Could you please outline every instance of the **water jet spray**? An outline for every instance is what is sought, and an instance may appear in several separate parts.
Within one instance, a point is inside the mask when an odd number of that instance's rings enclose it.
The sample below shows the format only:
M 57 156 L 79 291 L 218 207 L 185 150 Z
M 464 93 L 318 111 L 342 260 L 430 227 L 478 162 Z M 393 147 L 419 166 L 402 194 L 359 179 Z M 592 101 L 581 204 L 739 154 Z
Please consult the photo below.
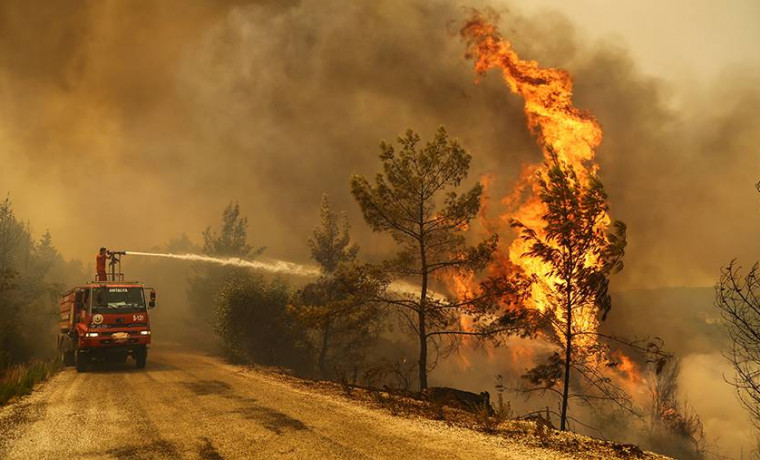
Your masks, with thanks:
M 233 266 L 249 268 L 275 273 L 282 273 L 300 276 L 315 277 L 319 276 L 322 272 L 317 267 L 298 264 L 280 260 L 267 261 L 251 260 L 247 260 L 235 257 L 228 257 L 226 258 L 195 254 L 184 254 L 156 253 L 132 251 L 123 251 L 128 255 L 134 255 L 200 262 L 212 263 L 225 266 Z

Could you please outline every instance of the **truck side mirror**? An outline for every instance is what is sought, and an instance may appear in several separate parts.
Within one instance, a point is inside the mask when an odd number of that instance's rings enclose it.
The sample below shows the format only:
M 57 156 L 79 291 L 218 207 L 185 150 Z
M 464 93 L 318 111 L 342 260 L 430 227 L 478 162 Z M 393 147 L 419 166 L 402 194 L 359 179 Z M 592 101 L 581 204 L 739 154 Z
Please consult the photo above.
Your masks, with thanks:
M 149 297 L 148 308 L 153 309 L 151 308 L 155 308 L 156 304 L 156 292 L 154 288 L 148 288 L 149 290 Z

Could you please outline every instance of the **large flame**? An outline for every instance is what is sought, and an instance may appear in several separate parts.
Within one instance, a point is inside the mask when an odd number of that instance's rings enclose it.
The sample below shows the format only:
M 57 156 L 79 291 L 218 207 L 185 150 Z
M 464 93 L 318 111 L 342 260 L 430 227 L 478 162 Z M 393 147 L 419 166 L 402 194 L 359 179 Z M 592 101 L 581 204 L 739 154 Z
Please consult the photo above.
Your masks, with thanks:
M 468 56 L 474 60 L 476 72 L 481 75 L 492 69 L 500 70 L 504 80 L 512 92 L 523 97 L 528 128 L 535 135 L 545 157 L 548 161 L 552 152 L 563 162 L 575 170 L 580 181 L 587 183 L 589 177 L 597 172 L 598 166 L 595 162 L 595 150 L 602 140 L 602 129 L 592 115 L 573 106 L 572 101 L 572 79 L 568 72 L 561 69 L 541 67 L 536 61 L 520 59 L 510 43 L 501 37 L 494 26 L 479 14 L 465 24 L 461 32 L 468 44 Z M 495 220 L 482 216 L 486 228 L 502 227 L 512 217 L 543 236 L 545 206 L 539 198 L 539 186 L 534 176 L 546 167 L 541 163 L 525 165 L 513 193 L 500 200 L 507 208 L 507 213 Z M 546 263 L 536 258 L 524 256 L 530 249 L 530 244 L 518 238 L 512 242 L 507 251 L 499 251 L 490 272 L 508 269 L 505 259 L 536 281 L 532 284 L 530 296 L 523 306 L 546 312 L 551 304 L 548 299 L 550 288 L 555 282 Z M 593 305 L 574 313 L 573 326 L 574 331 L 595 331 L 599 325 Z M 458 279 L 457 294 L 465 294 L 472 288 L 462 279 Z M 594 340 L 592 335 L 577 336 L 579 346 L 591 345 Z M 600 225 L 604 231 L 611 222 L 606 214 Z M 597 260 L 588 260 L 586 264 L 596 264 Z M 560 324 L 563 312 L 557 311 Z
M 541 67 L 536 61 L 520 59 L 510 42 L 501 37 L 494 25 L 481 15 L 476 15 L 463 26 L 461 34 L 468 44 L 467 56 L 475 61 L 475 70 L 480 76 L 492 69 L 500 70 L 505 82 L 512 92 L 521 96 L 524 101 L 524 111 L 529 129 L 536 139 L 546 161 L 525 165 L 512 192 L 500 200 L 507 212 L 495 218 L 489 216 L 490 186 L 494 178 L 488 175 L 482 179 L 484 190 L 480 219 L 487 232 L 502 232 L 511 218 L 519 221 L 543 238 L 546 208 L 541 199 L 536 173 L 546 173 L 546 163 L 551 163 L 552 153 L 561 162 L 573 168 L 582 186 L 588 185 L 589 178 L 598 172 L 599 167 L 595 160 L 595 151 L 602 140 L 602 128 L 589 112 L 578 109 L 572 103 L 572 78 L 568 72 L 561 69 Z M 500 247 L 488 269 L 488 275 L 508 276 L 511 270 L 522 270 L 529 279 L 534 279 L 529 297 L 521 306 L 547 313 L 552 305 L 549 299 L 551 288 L 557 280 L 551 274 L 551 267 L 539 259 L 527 256 L 531 244 L 517 237 L 507 249 Z M 599 367 L 616 369 L 610 376 L 637 400 L 641 400 L 642 379 L 639 367 L 621 352 L 614 352 L 610 360 L 596 356 L 591 358 Z M 599 324 L 595 305 L 582 306 L 573 312 L 572 328 L 574 332 L 596 332 Z M 447 283 L 460 298 L 473 296 L 477 283 L 473 275 L 454 275 Z M 574 337 L 574 349 L 593 349 L 596 341 L 594 334 L 581 334 Z M 606 213 L 597 225 L 600 231 L 606 231 L 612 221 Z M 564 321 L 563 311 L 555 311 L 558 336 L 563 340 L 564 336 L 558 325 Z M 526 349 L 532 357 L 532 349 L 513 345 L 512 351 Z M 589 267 L 600 262 L 590 257 L 585 262 Z M 469 327 L 468 320 L 463 320 L 462 327 Z M 528 358 L 524 353 L 520 360 Z

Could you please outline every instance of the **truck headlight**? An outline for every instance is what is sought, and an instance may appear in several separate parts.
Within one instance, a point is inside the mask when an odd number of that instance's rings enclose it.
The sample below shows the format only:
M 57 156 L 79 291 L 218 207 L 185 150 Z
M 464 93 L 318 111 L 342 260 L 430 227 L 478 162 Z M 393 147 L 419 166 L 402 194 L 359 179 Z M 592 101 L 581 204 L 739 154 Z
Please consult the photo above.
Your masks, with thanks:
M 87 334 L 86 332 L 86 337 L 98 337 L 99 335 L 99 333 L 95 332 L 88 332 Z
M 150 335 L 151 333 L 152 332 L 148 330 L 147 330 L 140 331 L 140 334 L 143 335 Z

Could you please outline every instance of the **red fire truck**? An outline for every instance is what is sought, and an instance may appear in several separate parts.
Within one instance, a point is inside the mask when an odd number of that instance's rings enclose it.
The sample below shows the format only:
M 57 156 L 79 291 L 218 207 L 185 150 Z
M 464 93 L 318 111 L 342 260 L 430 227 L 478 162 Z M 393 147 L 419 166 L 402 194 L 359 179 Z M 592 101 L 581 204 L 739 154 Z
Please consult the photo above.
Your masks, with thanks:
M 63 363 L 67 366 L 75 365 L 78 372 L 85 372 L 94 361 L 113 360 L 123 362 L 130 356 L 135 359 L 138 368 L 144 368 L 146 364 L 148 347 L 151 341 L 151 333 L 148 310 L 154 308 L 156 303 L 156 293 L 153 288 L 149 288 L 138 282 L 124 281 L 124 276 L 120 271 L 120 259 L 124 252 L 107 252 L 110 260 L 110 272 L 104 281 L 94 281 L 84 285 L 75 287 L 62 295 L 60 302 L 60 323 L 58 339 L 58 347 Z

